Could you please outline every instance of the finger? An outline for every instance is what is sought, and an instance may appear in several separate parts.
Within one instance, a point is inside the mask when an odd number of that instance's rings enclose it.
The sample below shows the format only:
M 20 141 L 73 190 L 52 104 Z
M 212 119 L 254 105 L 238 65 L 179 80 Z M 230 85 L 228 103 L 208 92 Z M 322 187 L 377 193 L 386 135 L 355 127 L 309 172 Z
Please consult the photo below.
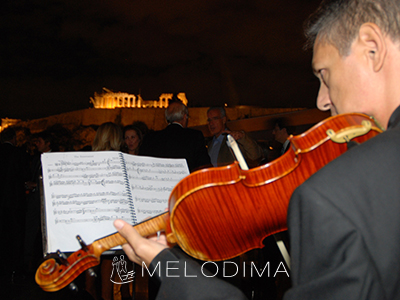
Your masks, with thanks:
M 168 246 L 168 244 L 166 236 L 164 232 L 162 232 L 159 236 L 155 235 L 147 238 L 149 239 L 149 240 L 157 242 L 166 246 Z
M 128 244 L 125 244 L 121 246 L 123 250 L 130 260 L 140 265 L 142 264 L 142 260 L 137 256 L 132 247 Z
M 231 136 L 236 140 L 238 140 L 238 138 L 237 134 L 231 133 Z
M 139 234 L 134 228 L 133 226 L 122 220 L 115 220 L 114 223 L 115 228 L 119 231 L 119 232 L 128 242 L 132 247 L 134 249 L 138 239 L 142 238 Z
M 235 132 L 231 132 L 231 134 L 234 138 L 236 140 L 240 139 L 244 136 L 243 132 L 239 131 L 233 131 Z
M 126 239 L 128 243 L 123 245 L 122 247 L 124 251 L 131 260 L 138 264 L 142 263 L 143 259 L 137 252 L 145 241 L 145 239 L 135 230 L 133 226 L 122 220 L 114 220 L 114 225 L 121 235 Z
M 156 256 L 163 250 L 168 247 L 167 246 L 157 242 L 148 240 L 149 239 L 144 238 L 129 224 L 122 220 L 114 220 L 114 225 L 121 235 L 125 238 L 132 249 L 131 253 L 138 258 L 133 257 L 132 259 L 137 259 L 141 262 L 144 261 L 148 266 L 154 258 Z M 127 249 L 129 251 L 131 251 L 128 247 Z

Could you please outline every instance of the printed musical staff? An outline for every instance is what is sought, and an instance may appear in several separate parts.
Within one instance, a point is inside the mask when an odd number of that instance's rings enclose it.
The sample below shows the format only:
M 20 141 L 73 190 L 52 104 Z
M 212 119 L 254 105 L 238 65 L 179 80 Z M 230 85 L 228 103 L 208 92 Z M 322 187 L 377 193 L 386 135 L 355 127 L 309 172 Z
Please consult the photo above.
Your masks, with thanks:
M 132 224 L 139 222 L 145 218 L 163 213 L 168 204 L 169 195 L 176 184 L 189 173 L 185 159 L 163 159 L 130 155 L 115 151 L 101 151 L 99 152 L 71 152 L 47 153 L 42 155 L 43 175 L 46 212 L 48 251 L 53 252 L 58 249 L 65 251 L 73 251 L 76 247 L 74 240 L 77 233 L 89 242 L 97 238 L 115 232 L 112 222 L 116 219 L 123 219 Z

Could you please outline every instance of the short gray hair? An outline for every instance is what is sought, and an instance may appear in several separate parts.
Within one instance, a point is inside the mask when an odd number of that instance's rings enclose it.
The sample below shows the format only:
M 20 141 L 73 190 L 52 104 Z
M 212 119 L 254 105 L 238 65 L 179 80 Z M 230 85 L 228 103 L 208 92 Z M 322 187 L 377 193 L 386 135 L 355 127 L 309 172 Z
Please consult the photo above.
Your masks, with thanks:
M 225 107 L 210 107 L 207 111 L 207 113 L 213 110 L 219 110 L 221 114 L 222 119 L 224 117 L 226 117 L 226 112 L 224 108 Z
M 349 54 L 350 48 L 357 35 L 362 24 L 369 22 L 374 23 L 379 26 L 383 33 L 388 34 L 394 42 L 400 39 L 400 0 L 323 0 L 319 7 L 308 19 L 305 24 L 305 34 L 307 38 L 306 49 L 312 48 L 317 38 L 324 42 L 330 43 L 338 49 L 340 54 L 344 56 Z
M 168 123 L 172 123 L 177 121 L 181 121 L 184 117 L 185 113 L 188 117 L 188 110 L 187 106 L 180 102 L 173 102 L 166 108 L 165 113 L 165 117 Z

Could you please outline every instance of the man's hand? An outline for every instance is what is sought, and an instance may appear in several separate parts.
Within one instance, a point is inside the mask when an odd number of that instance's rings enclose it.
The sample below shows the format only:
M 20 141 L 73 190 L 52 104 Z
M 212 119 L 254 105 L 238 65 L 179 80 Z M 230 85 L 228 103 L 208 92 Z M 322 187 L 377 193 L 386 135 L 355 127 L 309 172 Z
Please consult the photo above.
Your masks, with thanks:
M 148 239 L 143 237 L 138 233 L 134 227 L 122 220 L 114 220 L 114 226 L 118 231 L 129 243 L 122 245 L 123 250 L 126 253 L 130 260 L 140 265 L 144 262 L 148 267 L 151 262 L 160 252 L 166 248 L 168 248 L 165 235 L 163 234 L 159 236 L 152 237 Z
M 226 130 L 222 133 L 226 133 L 229 134 L 236 140 L 238 140 L 244 137 L 245 135 L 246 134 L 242 131 L 232 131 Z

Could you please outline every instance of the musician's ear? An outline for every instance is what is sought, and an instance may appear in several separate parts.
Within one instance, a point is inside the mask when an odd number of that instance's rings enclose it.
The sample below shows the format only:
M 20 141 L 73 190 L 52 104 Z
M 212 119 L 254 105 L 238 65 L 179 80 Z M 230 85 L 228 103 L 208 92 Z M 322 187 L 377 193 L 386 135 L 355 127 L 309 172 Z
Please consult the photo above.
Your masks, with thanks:
M 359 30 L 359 35 L 357 40 L 358 46 L 363 47 L 362 53 L 367 60 L 371 67 L 374 72 L 379 72 L 384 64 L 386 59 L 387 49 L 384 35 L 381 30 L 376 24 L 372 23 L 364 23 Z

